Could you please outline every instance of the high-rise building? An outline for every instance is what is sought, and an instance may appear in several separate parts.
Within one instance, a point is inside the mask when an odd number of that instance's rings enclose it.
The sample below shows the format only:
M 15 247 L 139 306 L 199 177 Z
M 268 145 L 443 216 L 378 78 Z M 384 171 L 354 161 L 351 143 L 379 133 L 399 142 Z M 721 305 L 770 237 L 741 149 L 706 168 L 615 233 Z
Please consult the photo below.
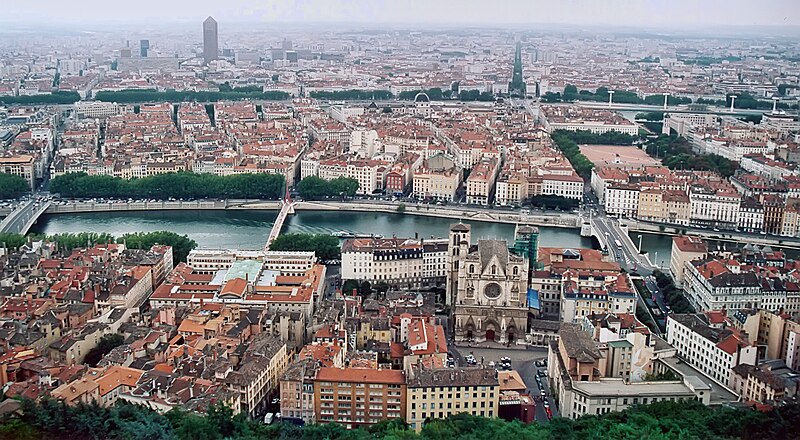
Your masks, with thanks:
M 204 62 L 207 63 L 218 58 L 219 51 L 218 42 L 218 26 L 216 20 L 209 16 L 203 23 L 203 54 Z
M 150 46 L 149 40 L 143 39 L 144 40 L 140 40 L 140 56 L 144 58 L 148 56 L 148 53 Z

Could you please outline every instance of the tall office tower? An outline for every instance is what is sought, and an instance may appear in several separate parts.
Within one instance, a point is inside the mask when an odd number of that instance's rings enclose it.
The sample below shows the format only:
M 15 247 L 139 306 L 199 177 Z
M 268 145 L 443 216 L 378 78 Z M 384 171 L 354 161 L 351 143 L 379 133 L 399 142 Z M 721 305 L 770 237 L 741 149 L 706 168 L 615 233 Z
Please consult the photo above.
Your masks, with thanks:
M 148 52 L 150 47 L 149 40 L 140 40 L 140 56 L 144 58 L 148 56 Z
M 203 23 L 203 57 L 205 63 L 218 59 L 219 50 L 218 45 L 218 27 L 217 23 L 210 15 Z

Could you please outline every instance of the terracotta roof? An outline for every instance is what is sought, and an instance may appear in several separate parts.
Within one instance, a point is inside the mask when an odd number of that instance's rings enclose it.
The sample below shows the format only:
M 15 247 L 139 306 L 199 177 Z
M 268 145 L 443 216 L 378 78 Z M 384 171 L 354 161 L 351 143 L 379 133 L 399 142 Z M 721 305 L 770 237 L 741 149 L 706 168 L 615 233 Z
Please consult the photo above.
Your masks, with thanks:
M 403 372 L 399 370 L 377 370 L 346 368 L 321 368 L 317 374 L 316 381 L 357 383 L 394 384 L 405 384 L 405 376 Z

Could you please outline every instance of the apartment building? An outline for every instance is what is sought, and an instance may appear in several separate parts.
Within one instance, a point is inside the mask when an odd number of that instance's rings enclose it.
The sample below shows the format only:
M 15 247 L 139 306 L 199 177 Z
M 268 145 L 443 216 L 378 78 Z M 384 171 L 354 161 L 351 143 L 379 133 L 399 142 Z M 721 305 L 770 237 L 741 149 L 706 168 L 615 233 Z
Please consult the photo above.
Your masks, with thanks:
M 348 429 L 373 425 L 383 420 L 402 418 L 405 414 L 407 396 L 405 374 L 398 370 L 381 370 L 350 368 L 324 368 L 320 368 L 314 381 L 314 400 L 316 423 L 338 423 Z
M 518 205 L 529 196 L 528 187 L 529 189 L 529 183 L 526 177 L 518 173 L 514 173 L 509 175 L 501 175 L 496 182 L 495 191 L 495 203 L 501 206 L 509 206 Z
M 727 229 L 734 229 L 738 223 L 738 217 L 742 196 L 731 188 L 726 188 L 714 189 L 703 186 L 694 185 L 690 187 L 689 197 L 691 205 L 690 225 L 697 227 L 717 227 Z
M 427 198 L 444 201 L 455 201 L 456 193 L 462 180 L 462 170 L 452 158 L 442 153 L 438 153 L 431 156 L 426 160 L 422 164 L 413 177 L 413 189 L 412 196 L 421 199 Z
M 577 106 L 548 106 L 542 105 L 540 109 L 540 118 L 547 132 L 551 133 L 556 130 L 578 131 L 585 130 L 598 134 L 614 131 L 634 136 L 638 134 L 638 125 L 626 119 L 616 112 L 608 110 L 590 109 Z
M 318 360 L 310 358 L 308 359 L 295 361 L 289 365 L 280 380 L 281 415 L 284 420 L 293 421 L 301 421 L 304 423 L 313 423 L 317 420 L 315 418 L 314 395 L 314 379 L 319 368 Z
M 682 288 L 684 281 L 684 270 L 686 263 L 698 259 L 706 258 L 707 252 L 707 244 L 701 237 L 687 236 L 674 236 L 671 249 L 670 262 L 670 272 L 676 288 Z
M 500 391 L 497 370 L 488 368 L 462 369 L 439 368 L 426 369 L 413 366 L 408 371 L 407 395 L 408 399 L 404 419 L 418 433 L 421 429 L 427 418 L 443 419 L 458 413 L 466 413 L 476 416 L 494 418 L 498 416 L 498 402 Z
M 615 312 L 620 313 L 630 308 L 631 292 L 625 286 L 627 282 L 619 277 L 624 277 L 617 262 L 605 261 L 601 251 L 587 249 L 539 247 L 537 261 L 542 268 L 533 272 L 529 286 L 539 293 L 540 305 L 540 313 L 543 318 L 559 320 L 565 319 L 571 321 L 591 313 Z
M 389 239 L 367 238 L 346 239 L 342 247 L 342 279 L 364 280 L 376 283 L 384 282 L 391 285 L 415 288 L 425 285 L 435 285 L 444 283 L 446 275 L 447 239 L 434 239 L 430 240 L 393 238 Z
M 237 370 L 228 374 L 225 380 L 229 387 L 240 394 L 241 404 L 241 411 L 252 417 L 263 412 L 266 407 L 268 395 L 278 388 L 280 379 L 286 370 L 289 360 L 289 356 L 286 343 L 279 338 L 263 333 L 256 336 L 252 342 L 247 346 L 247 350 Z
M 701 312 L 713 310 L 730 309 L 757 308 L 761 306 L 762 299 L 761 282 L 755 272 L 741 272 L 738 263 L 727 265 L 721 260 L 693 260 L 684 265 L 684 291 L 687 298 L 696 310 Z M 785 295 L 783 303 L 778 305 L 785 305 Z
M 79 101 L 74 104 L 74 110 L 78 116 L 88 118 L 105 118 L 117 115 L 124 111 L 124 107 L 119 104 L 111 102 L 89 101 Z
M 638 185 L 612 183 L 606 186 L 605 199 L 605 209 L 608 214 L 630 217 L 638 215 L 639 195 L 640 189 Z
M 548 350 L 547 376 L 550 382 L 550 389 L 559 406 L 561 416 L 575 419 L 584 415 L 598 415 L 616 411 L 621 411 L 633 405 L 664 401 L 698 400 L 707 405 L 710 401 L 710 387 L 694 376 L 685 377 L 681 380 L 650 382 L 631 382 L 620 377 L 604 377 L 601 363 L 605 361 L 604 354 L 590 335 L 577 324 L 562 323 L 559 330 L 559 339 L 549 342 Z
M 737 329 L 726 327 L 724 315 L 719 311 L 702 314 L 669 314 L 667 321 L 667 342 L 677 349 L 678 355 L 688 363 L 721 385 L 728 385 L 733 367 L 742 364 L 757 365 L 758 353 L 756 345 L 750 343 Z
M 499 161 L 493 158 L 491 159 L 482 161 L 474 166 L 466 182 L 466 203 L 473 204 L 484 206 L 488 206 L 493 195 L 496 177 L 499 170 Z
M 750 310 L 729 310 L 729 319 L 732 325 L 747 335 L 758 344 L 760 357 L 783 360 L 791 370 L 800 370 L 800 323 L 789 315 L 785 313 L 775 313 L 762 309 L 752 309 Z
M 30 155 L 14 155 L 12 156 L 0 156 L 0 173 L 15 175 L 23 178 L 29 185 L 32 190 L 35 186 L 36 171 L 35 166 L 36 162 L 34 157 Z
M 541 195 L 553 195 L 578 200 L 583 200 L 583 193 L 584 183 L 582 178 L 576 174 L 572 173 L 567 175 L 555 174 L 546 174 L 541 177 Z
M 788 368 L 782 360 L 769 360 L 756 365 L 742 364 L 733 367 L 731 377 L 728 386 L 746 401 L 766 404 L 783 402 L 797 397 L 800 386 L 800 373 Z

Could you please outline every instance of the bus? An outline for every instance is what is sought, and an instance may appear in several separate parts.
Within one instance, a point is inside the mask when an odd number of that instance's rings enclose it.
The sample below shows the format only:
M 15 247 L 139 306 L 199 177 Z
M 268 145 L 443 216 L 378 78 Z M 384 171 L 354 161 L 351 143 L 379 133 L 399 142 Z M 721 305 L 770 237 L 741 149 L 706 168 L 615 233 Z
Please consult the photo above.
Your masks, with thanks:
M 622 245 L 620 241 L 618 240 L 620 239 L 615 239 L 614 241 L 615 245 L 619 248 L 622 248 Z

